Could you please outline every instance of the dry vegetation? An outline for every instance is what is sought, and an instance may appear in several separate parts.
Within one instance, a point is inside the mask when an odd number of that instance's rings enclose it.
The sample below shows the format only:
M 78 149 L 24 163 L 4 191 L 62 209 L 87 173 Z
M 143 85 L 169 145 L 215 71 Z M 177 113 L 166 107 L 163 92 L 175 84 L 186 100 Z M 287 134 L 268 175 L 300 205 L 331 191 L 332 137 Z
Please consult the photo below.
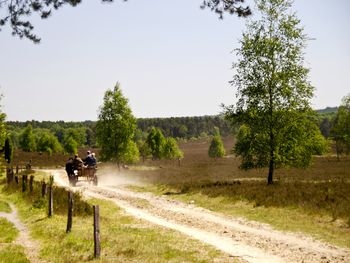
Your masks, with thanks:
M 275 177 L 275 183 L 272 187 L 266 185 L 267 169 L 243 171 L 239 169 L 240 160 L 234 156 L 229 154 L 234 144 L 232 137 L 228 137 L 223 139 L 227 154 L 225 158 L 215 160 L 208 157 L 207 153 L 209 145 L 208 140 L 200 140 L 181 143 L 180 147 L 184 152 L 185 157 L 179 166 L 177 161 L 168 161 L 164 160 L 158 161 L 147 160 L 122 171 L 122 175 L 158 186 L 145 189 L 163 194 L 167 194 L 183 200 L 192 199 L 199 205 L 215 210 L 232 214 L 245 216 L 252 219 L 268 223 L 286 230 L 309 232 L 313 234 L 323 228 L 329 228 L 329 232 L 320 234 L 322 238 L 329 235 L 325 240 L 350 247 L 350 239 L 342 239 L 342 236 L 350 236 L 350 158 L 343 156 L 339 162 L 334 155 L 314 158 L 312 166 L 306 169 L 285 168 L 276 170 Z M 56 166 L 63 165 L 68 156 L 56 156 L 46 163 Z M 40 157 L 37 156 L 38 160 L 32 157 L 33 164 L 40 166 Z M 319 223 L 318 230 L 304 229 L 308 223 L 308 229 Z M 295 220 L 294 225 L 286 224 L 286 220 Z M 101 164 L 100 168 L 107 167 L 111 164 Z M 86 149 L 82 149 L 80 155 L 84 155 Z M 246 204 L 243 210 L 242 204 Z M 23 160 L 23 156 L 18 156 Z M 270 215 L 275 212 L 275 216 Z
M 250 170 L 246 171 L 239 169 L 240 160 L 234 156 L 229 154 L 234 144 L 232 137 L 227 137 L 223 139 L 226 150 L 227 156 L 221 159 L 210 159 L 207 154 L 209 145 L 208 140 L 200 140 L 181 143 L 180 147 L 184 152 L 185 157 L 179 166 L 177 161 L 156 161 L 148 160 L 135 166 L 131 166 L 129 170 L 122 171 L 125 175 L 135 177 L 144 182 L 167 185 L 179 192 L 199 192 L 210 197 L 225 196 L 235 200 L 246 200 L 257 206 L 273 206 L 277 207 L 292 206 L 298 206 L 306 209 L 311 212 L 330 214 L 334 220 L 340 217 L 350 221 L 350 157 L 343 157 L 339 162 L 335 156 L 315 157 L 312 166 L 307 169 L 285 168 L 276 170 L 275 177 L 275 184 L 271 187 L 266 186 L 267 169 Z M 16 152 L 14 156 L 14 163 L 25 163 L 25 160 L 32 160 L 32 165 L 38 167 L 57 166 L 63 166 L 68 156 L 60 155 L 47 156 L 47 154 Z M 80 155 L 84 156 L 87 149 L 80 149 Z
M 216 160 L 210 159 L 207 155 L 208 141 L 196 141 L 182 144 L 181 147 L 185 154 L 185 159 L 181 161 L 181 166 L 168 161 L 148 161 L 144 163 L 145 167 L 153 167 L 158 169 L 137 169 L 137 171 L 125 171 L 132 176 L 138 176 L 140 180 L 158 184 L 158 189 L 153 191 L 163 194 L 173 195 L 183 199 L 190 198 L 196 199 L 197 203 L 213 209 L 219 204 L 212 200 L 218 199 L 218 203 L 227 203 L 221 210 L 238 210 L 241 202 L 251 205 L 249 212 L 237 213 L 254 219 L 277 225 L 283 224 L 283 222 L 272 222 L 268 217 L 268 213 L 275 209 L 290 209 L 284 213 L 276 216 L 292 216 L 293 211 L 297 209 L 300 216 L 306 215 L 305 221 L 310 221 L 310 218 L 318 217 L 317 221 L 322 221 L 323 227 L 329 223 L 335 225 L 339 235 L 350 234 L 350 157 L 342 157 L 339 162 L 335 156 L 314 157 L 312 166 L 306 169 L 287 168 L 275 170 L 275 184 L 271 186 L 266 185 L 267 169 L 243 171 L 239 169 L 240 160 L 232 155 Z M 225 138 L 224 143 L 228 154 L 233 145 L 232 138 Z M 260 218 L 255 215 L 260 213 L 259 207 L 272 209 Z M 349 240 L 337 242 L 350 247 Z M 231 207 L 229 203 L 236 204 L 236 207 Z M 297 231 L 301 228 L 288 228 Z M 213 201 L 212 207 L 208 204 Z M 314 223 L 310 222 L 310 227 Z

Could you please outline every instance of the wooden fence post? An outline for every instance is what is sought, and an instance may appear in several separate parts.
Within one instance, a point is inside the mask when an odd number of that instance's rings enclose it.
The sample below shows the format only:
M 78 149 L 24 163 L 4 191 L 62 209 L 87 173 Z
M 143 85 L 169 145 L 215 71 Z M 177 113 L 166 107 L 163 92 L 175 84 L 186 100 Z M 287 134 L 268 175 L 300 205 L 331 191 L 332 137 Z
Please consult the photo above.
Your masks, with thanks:
M 67 226 L 66 233 L 67 233 L 71 232 L 72 226 L 73 207 L 73 194 L 70 190 L 68 193 L 68 213 Z
M 15 181 L 18 186 L 19 183 L 19 179 L 17 175 L 15 177 Z
M 33 191 L 33 185 L 34 179 L 34 175 L 31 175 L 30 178 L 29 183 L 30 193 L 34 192 Z
M 100 234 L 99 217 L 99 206 L 93 206 L 94 216 L 94 256 L 95 258 L 99 258 L 100 256 L 101 247 L 100 246 Z
M 48 211 L 48 217 L 52 217 L 53 213 L 53 191 L 52 187 L 53 189 L 53 185 L 51 182 L 49 185 L 49 196 Z
M 27 175 L 22 175 L 22 192 L 25 192 L 27 188 L 28 179 Z
M 18 174 L 19 170 L 19 166 L 17 164 L 16 166 L 16 174 Z
M 6 173 L 7 177 L 7 182 L 8 184 L 12 183 L 14 177 L 13 168 L 11 167 L 7 167 Z
M 42 185 L 41 192 L 42 197 L 46 197 L 45 196 L 47 193 L 47 186 L 45 182 L 46 181 L 42 181 Z

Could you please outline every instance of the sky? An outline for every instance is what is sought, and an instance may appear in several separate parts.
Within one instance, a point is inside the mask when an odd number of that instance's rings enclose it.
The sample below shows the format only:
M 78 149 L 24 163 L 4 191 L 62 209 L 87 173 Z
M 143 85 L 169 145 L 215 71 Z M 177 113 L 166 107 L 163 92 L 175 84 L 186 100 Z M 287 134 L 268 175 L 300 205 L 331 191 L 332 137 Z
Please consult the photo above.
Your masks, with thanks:
M 233 76 L 232 63 L 237 59 L 233 51 L 239 47 L 239 40 L 245 27 L 245 19 L 227 15 L 221 21 L 212 11 L 199 9 L 202 0 L 130 0 L 126 2 L 116 0 L 111 4 L 103 4 L 98 0 L 85 0 L 84 3 L 74 8 L 67 6 L 55 12 L 46 20 L 41 20 L 35 16 L 30 17 L 36 32 L 42 39 L 40 44 L 36 45 L 28 40 L 12 36 L 8 27 L 0 31 L 0 87 L 2 111 L 7 114 L 7 120 L 17 121 L 36 120 L 58 120 L 73 121 L 96 120 L 98 116 L 98 109 L 102 105 L 104 92 L 112 88 L 119 82 L 124 95 L 129 99 L 129 103 L 135 116 L 139 118 L 157 117 L 213 115 L 222 112 L 221 103 L 228 105 L 236 103 L 235 90 L 229 83 Z M 305 33 L 312 39 L 304 53 L 310 72 L 310 80 L 315 89 L 315 96 L 312 100 L 312 107 L 318 109 L 340 105 L 343 96 L 350 94 L 350 0 L 327 0 L 295 0 L 293 8 L 305 29 Z

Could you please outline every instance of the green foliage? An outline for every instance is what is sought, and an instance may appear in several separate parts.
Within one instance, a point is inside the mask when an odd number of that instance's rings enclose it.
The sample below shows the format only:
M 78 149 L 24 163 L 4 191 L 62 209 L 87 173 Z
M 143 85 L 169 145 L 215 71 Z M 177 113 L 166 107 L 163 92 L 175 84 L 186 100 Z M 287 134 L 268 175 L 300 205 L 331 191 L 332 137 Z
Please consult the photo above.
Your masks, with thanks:
M 11 140 L 8 136 L 5 141 L 4 150 L 4 157 L 7 162 L 7 163 L 11 163 L 13 154 L 13 148 Z
M 78 143 L 71 137 L 67 137 L 69 138 L 65 141 L 64 146 L 65 153 L 66 152 L 70 154 L 75 154 L 79 151 L 77 151 L 78 147 Z
M 0 258 L 2 263 L 8 262 L 15 263 L 30 263 L 25 254 L 25 251 L 23 247 L 19 245 L 10 244 L 6 244 L 8 245 L 0 246 Z
M 136 119 L 138 128 L 135 132 L 134 141 L 145 140 L 150 129 L 153 126 L 161 129 L 165 137 L 182 138 L 186 139 L 193 138 L 198 138 L 205 134 L 210 135 L 215 135 L 216 127 L 219 128 L 222 136 L 226 136 L 232 133 L 230 123 L 221 115 L 215 116 L 181 117 Z M 34 134 L 39 135 L 44 131 L 49 131 L 55 135 L 60 143 L 64 145 L 70 134 L 78 142 L 79 146 L 87 145 L 93 147 L 97 145 L 96 140 L 96 122 L 92 121 L 74 122 L 52 121 L 33 121 L 28 122 L 8 121 L 7 123 L 7 130 L 15 148 L 18 148 L 18 135 L 28 124 L 32 125 Z M 80 130 L 77 132 L 73 130 Z
M 6 136 L 6 131 L 5 122 L 6 114 L 1 112 L 0 110 L 0 149 L 4 149 L 3 148 L 5 144 Z M 0 96 L 0 100 L 2 98 L 1 94 Z
M 142 140 L 138 140 L 140 141 L 137 141 L 137 144 L 140 155 L 142 157 L 143 161 L 148 157 L 151 155 L 151 150 L 146 141 Z
M 214 158 L 220 158 L 224 156 L 225 154 L 225 149 L 220 135 L 219 134 L 215 136 L 214 136 L 211 141 L 208 152 L 209 157 Z
M 86 145 L 90 147 L 96 146 L 96 138 L 95 133 L 91 128 L 87 127 L 86 130 Z
M 64 134 L 64 142 L 66 142 L 70 138 L 74 139 L 74 140 L 78 145 L 78 147 L 81 146 L 85 145 L 86 141 L 86 129 L 84 128 L 70 128 L 66 130 Z
M 165 147 L 166 140 L 162 132 L 159 128 L 152 127 L 147 137 L 146 141 L 151 152 L 152 158 L 155 159 L 161 159 L 163 156 L 163 151 L 164 145 Z
M 209 116 L 187 117 L 156 118 L 138 119 L 137 122 L 138 127 L 144 132 L 147 132 L 151 127 L 155 127 L 160 129 L 165 137 L 181 138 L 185 138 L 200 137 L 201 133 L 206 133 L 209 135 L 214 135 L 215 133 L 216 127 L 220 129 L 222 135 L 227 135 L 231 134 L 231 129 L 230 124 L 221 114 L 216 116 Z
M 139 161 L 139 157 L 140 155 L 139 150 L 136 143 L 134 141 L 130 140 L 129 140 L 126 147 L 128 150 L 122 156 L 120 160 L 123 163 L 135 163 Z
M 62 147 L 59 142 L 57 138 L 50 132 L 45 132 L 43 133 L 42 133 L 37 143 L 37 151 L 46 152 L 50 155 L 53 153 L 61 152 L 62 151 Z
M 10 206 L 7 202 L 3 201 L 0 199 L 0 212 L 10 213 L 12 210 Z
M 36 142 L 35 137 L 33 133 L 33 130 L 32 125 L 28 124 L 27 126 L 21 134 L 20 136 L 19 143 L 20 146 L 22 150 L 28 152 L 32 152 L 36 150 Z
M 347 96 L 342 99 L 342 103 L 338 110 L 338 112 L 334 120 L 334 125 L 331 131 L 332 136 L 333 138 L 336 142 L 336 150 L 338 155 L 344 152 L 348 155 L 350 152 L 350 95 Z
M 170 159 L 168 160 L 183 158 L 183 152 L 180 150 L 176 141 L 174 138 L 167 138 L 164 145 L 163 149 L 163 153 L 162 156 L 166 159 Z
M 0 243 L 10 243 L 14 241 L 17 237 L 18 235 L 18 231 L 16 227 L 10 222 L 4 218 L 1 218 L 0 216 L 0 232 L 1 234 L 0 239 Z
M 227 107 L 227 116 L 234 123 L 244 124 L 239 133 L 237 143 L 234 150 L 237 155 L 242 156 L 242 168 L 269 167 L 268 184 L 272 183 L 274 167 L 283 165 L 307 167 L 310 163 L 312 154 L 323 152 L 322 145 L 326 145 L 323 141 L 315 121 L 314 114 L 310 108 L 309 101 L 313 94 L 313 89 L 308 80 L 308 69 L 304 67 L 303 50 L 306 44 L 306 38 L 298 18 L 293 14 L 288 14 L 291 6 L 291 0 L 262 0 L 257 2 L 261 15 L 259 20 L 248 22 L 247 30 L 243 35 L 240 48 L 236 50 L 239 58 L 238 62 L 234 64 L 235 74 L 231 83 L 238 89 L 237 93 L 238 101 L 236 106 Z
M 104 97 L 103 104 L 100 108 L 100 111 L 96 128 L 97 141 L 101 149 L 101 159 L 106 160 L 113 160 L 119 163 L 132 159 L 131 155 L 136 153 L 136 145 L 131 142 L 133 138 L 136 127 L 136 121 L 128 104 L 128 100 L 122 94 L 119 83 L 117 83 L 113 90 L 108 89 L 105 93 Z M 135 155 L 135 159 L 137 159 Z
M 8 126 L 7 124 L 7 134 L 8 134 L 7 136 L 10 140 L 13 147 L 15 149 L 19 148 L 19 132 L 12 130 L 14 131 L 9 131 Z
M 320 123 L 319 127 L 322 134 L 326 139 L 330 136 L 330 133 L 332 128 L 332 124 L 330 120 L 328 118 L 324 118 Z

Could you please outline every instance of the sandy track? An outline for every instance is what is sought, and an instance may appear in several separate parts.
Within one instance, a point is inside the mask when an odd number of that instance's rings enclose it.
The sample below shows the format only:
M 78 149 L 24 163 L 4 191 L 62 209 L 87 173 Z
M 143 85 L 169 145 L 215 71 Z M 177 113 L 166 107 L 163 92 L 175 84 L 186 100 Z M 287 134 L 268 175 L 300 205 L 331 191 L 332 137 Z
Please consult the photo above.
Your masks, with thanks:
M 13 243 L 24 247 L 26 256 L 30 261 L 31 262 L 35 263 L 44 262 L 38 258 L 39 252 L 38 250 L 40 246 L 39 246 L 38 242 L 30 238 L 29 232 L 27 228 L 24 224 L 22 224 L 18 217 L 17 212 L 17 211 L 14 205 L 10 203 L 10 206 L 12 211 L 13 212 L 9 213 L 0 212 L 0 217 L 6 218 L 9 221 L 14 224 L 14 225 L 19 231 L 19 235 L 15 241 Z
M 106 186 L 92 187 L 80 182 L 78 187 L 74 188 L 75 191 L 81 191 L 87 197 L 91 197 L 111 200 L 126 211 L 130 215 L 150 222 L 157 225 L 176 230 L 201 241 L 209 244 L 224 252 L 248 262 L 350 262 L 350 250 L 341 248 L 318 241 L 300 234 L 285 233 L 271 229 L 269 226 L 255 222 L 248 221 L 243 219 L 225 216 L 193 205 L 167 199 L 166 197 L 158 197 L 148 193 L 136 193 L 120 186 L 110 187 Z M 55 177 L 56 183 L 63 186 L 67 186 L 68 182 L 63 171 L 50 171 Z

